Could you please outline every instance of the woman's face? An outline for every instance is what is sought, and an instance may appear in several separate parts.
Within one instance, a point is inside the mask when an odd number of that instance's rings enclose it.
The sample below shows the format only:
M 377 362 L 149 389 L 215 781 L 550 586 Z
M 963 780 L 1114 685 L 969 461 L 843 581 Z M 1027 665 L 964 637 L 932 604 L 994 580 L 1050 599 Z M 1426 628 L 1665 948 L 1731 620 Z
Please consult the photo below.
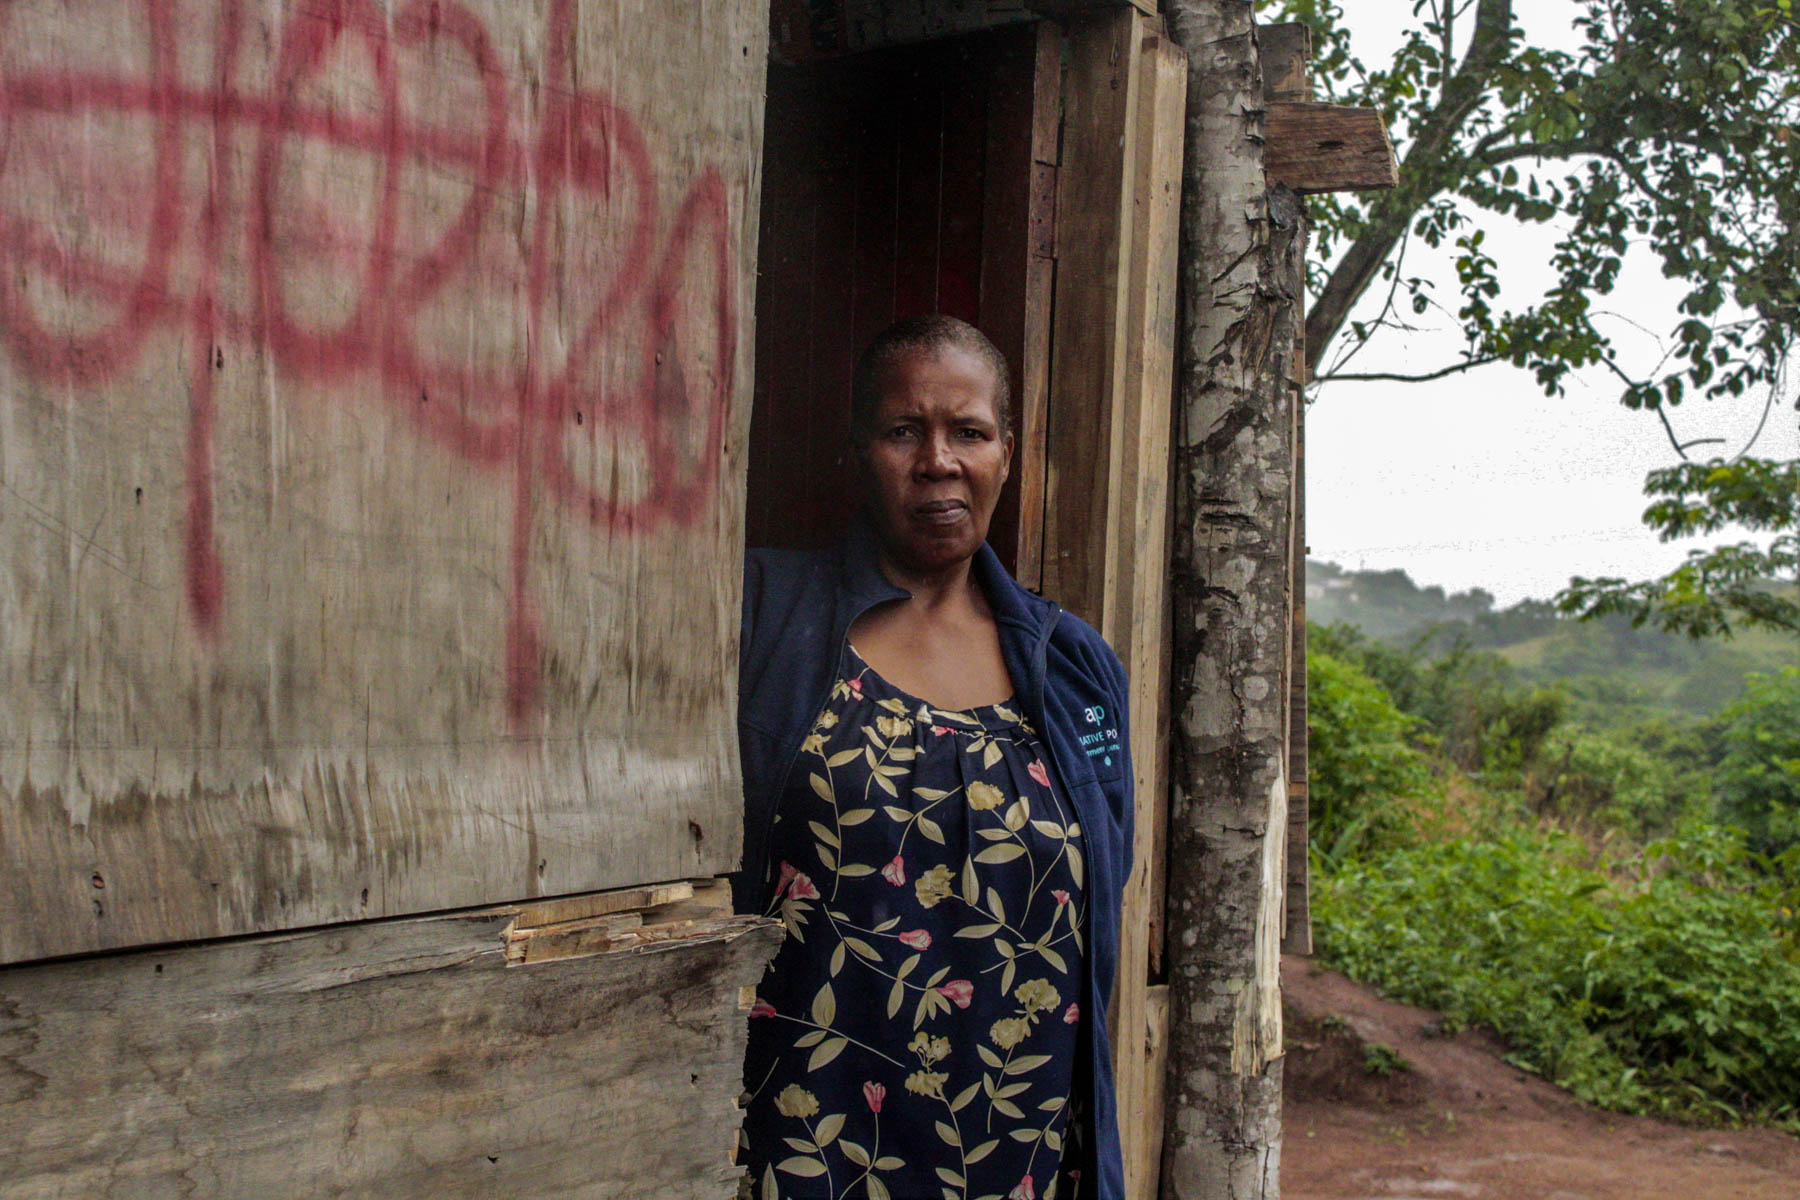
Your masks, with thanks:
M 954 345 L 905 355 L 887 370 L 879 403 L 864 437 L 862 452 L 868 472 L 872 511 L 886 554 L 904 569 L 928 574 L 970 559 L 984 541 L 999 492 L 1008 475 L 1013 438 L 1000 428 L 993 402 L 996 381 L 985 361 Z

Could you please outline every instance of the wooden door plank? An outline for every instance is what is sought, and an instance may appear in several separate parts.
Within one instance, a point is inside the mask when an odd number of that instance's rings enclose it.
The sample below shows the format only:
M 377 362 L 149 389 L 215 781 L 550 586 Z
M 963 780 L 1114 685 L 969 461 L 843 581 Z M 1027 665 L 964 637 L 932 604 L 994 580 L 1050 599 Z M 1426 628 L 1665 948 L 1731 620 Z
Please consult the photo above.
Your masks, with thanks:
M 1155 1043 L 1149 994 L 1152 935 L 1161 931 L 1157 886 L 1166 849 L 1167 785 L 1162 734 L 1167 718 L 1166 649 L 1171 490 L 1170 484 L 1180 192 L 1187 71 L 1187 56 L 1170 41 L 1154 35 L 1143 38 L 1137 103 L 1128 282 L 1125 386 L 1113 411 L 1110 519 L 1103 593 L 1105 627 L 1126 664 L 1131 686 L 1131 734 L 1136 800 L 1133 870 L 1125 891 L 1114 1025 L 1123 1052 L 1116 1073 L 1128 1195 L 1156 1195 L 1162 1118 L 1160 1073 L 1146 1049 Z
M 1114 406 L 1125 387 L 1128 288 L 1140 48 L 1146 17 L 1135 9 L 1118 9 L 1068 23 L 1068 55 L 1056 223 L 1057 269 L 1053 300 L 1042 581 L 1044 594 L 1096 625 L 1102 625 Z
M 5 1053 L 0 1062 L 0 1198 L 181 1196 L 215 1199 L 304 1195 L 497 1196 L 679 1200 L 732 1194 L 746 1024 L 739 1006 L 779 944 L 779 926 L 759 918 L 705 912 L 669 919 L 676 902 L 642 915 L 633 950 L 594 954 L 569 945 L 576 922 L 544 924 L 517 906 L 0 970 Z M 542 946 L 532 966 L 520 952 L 514 946 Z

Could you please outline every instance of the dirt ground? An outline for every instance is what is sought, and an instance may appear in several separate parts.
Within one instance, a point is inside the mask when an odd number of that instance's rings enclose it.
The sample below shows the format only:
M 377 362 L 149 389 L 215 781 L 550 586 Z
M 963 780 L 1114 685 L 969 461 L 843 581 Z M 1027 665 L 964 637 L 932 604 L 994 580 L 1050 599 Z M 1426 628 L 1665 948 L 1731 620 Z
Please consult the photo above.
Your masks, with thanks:
M 1491 1037 L 1468 1031 L 1446 1039 L 1431 1012 L 1384 1001 L 1368 989 L 1292 957 L 1283 964 L 1289 1021 L 1282 1182 L 1287 1200 L 1800 1200 L 1800 1141 L 1774 1132 L 1697 1129 L 1589 1109 L 1557 1089 L 1501 1061 L 1505 1049 Z

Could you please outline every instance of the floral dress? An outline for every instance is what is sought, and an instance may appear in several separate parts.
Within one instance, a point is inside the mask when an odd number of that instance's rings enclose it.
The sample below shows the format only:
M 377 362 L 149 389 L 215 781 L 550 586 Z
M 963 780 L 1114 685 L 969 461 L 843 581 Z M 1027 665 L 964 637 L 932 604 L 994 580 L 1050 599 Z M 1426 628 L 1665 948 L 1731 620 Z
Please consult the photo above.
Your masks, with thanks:
M 953 712 L 936 709 L 886 683 L 850 650 L 851 676 L 836 683 L 792 771 L 773 830 L 772 860 L 781 864 L 770 907 L 789 933 L 757 992 L 746 1064 L 745 1156 L 748 1194 L 760 1200 L 812 1199 L 1079 1200 L 1085 1032 L 1077 999 L 1085 982 L 1083 837 L 1072 806 L 1056 791 L 1035 733 L 1009 704 Z

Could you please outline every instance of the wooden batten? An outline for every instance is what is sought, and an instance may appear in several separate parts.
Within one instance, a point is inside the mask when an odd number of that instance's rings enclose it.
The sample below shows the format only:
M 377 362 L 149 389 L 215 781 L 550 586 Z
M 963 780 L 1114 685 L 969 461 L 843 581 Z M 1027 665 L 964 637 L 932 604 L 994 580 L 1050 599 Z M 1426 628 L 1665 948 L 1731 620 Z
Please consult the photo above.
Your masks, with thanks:
M 1374 109 L 1305 102 L 1270 102 L 1266 108 L 1264 168 L 1267 178 L 1303 194 L 1393 188 L 1399 178 L 1394 149 L 1381 115 Z
M 739 1002 L 775 952 L 779 925 L 719 908 L 723 885 L 710 880 L 605 895 L 0 969 L 0 1197 L 252 1197 L 297 1195 L 510 1196 L 676 1200 L 729 1195 L 746 1029 Z M 643 938 L 573 949 L 567 937 L 634 914 L 618 905 L 666 899 L 640 915 Z M 531 954 L 555 943 L 571 953 Z

